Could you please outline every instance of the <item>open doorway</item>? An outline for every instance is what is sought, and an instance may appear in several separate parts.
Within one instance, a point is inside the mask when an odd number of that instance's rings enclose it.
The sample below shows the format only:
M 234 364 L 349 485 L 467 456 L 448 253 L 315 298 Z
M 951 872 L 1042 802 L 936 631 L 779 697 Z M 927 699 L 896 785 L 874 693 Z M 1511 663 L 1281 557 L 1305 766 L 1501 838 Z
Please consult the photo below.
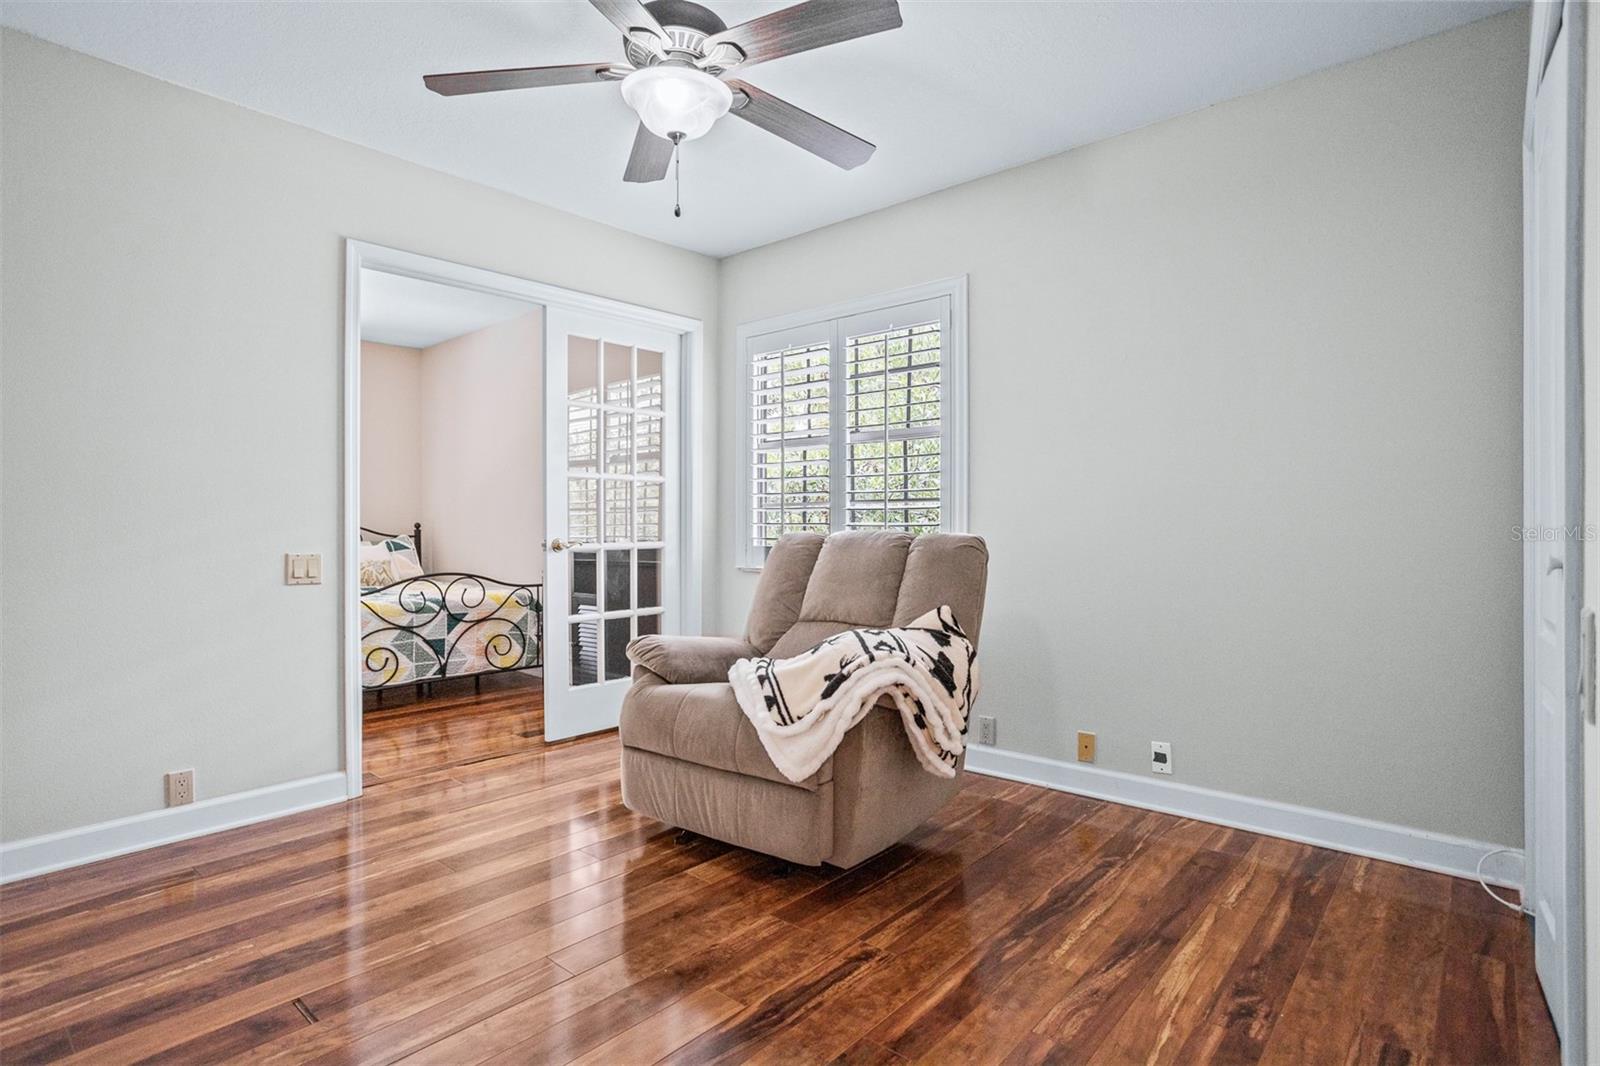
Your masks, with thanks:
M 370 785 L 543 745 L 544 468 L 542 418 L 544 311 L 533 302 L 368 268 L 361 272 L 360 341 L 359 563 L 363 778 Z
M 701 320 L 353 240 L 346 242 L 344 369 L 343 729 L 347 791 L 463 763 L 519 754 L 562 739 L 614 728 L 628 680 L 627 642 L 643 633 L 699 633 L 702 597 L 698 398 L 704 330 Z

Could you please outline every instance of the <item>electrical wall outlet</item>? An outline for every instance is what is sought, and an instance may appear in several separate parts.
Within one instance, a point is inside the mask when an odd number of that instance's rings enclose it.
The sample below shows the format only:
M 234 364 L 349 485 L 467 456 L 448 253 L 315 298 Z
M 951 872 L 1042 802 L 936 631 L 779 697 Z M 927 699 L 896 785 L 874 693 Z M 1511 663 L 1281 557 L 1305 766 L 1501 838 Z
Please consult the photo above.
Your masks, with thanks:
M 164 777 L 166 805 L 172 807 L 194 803 L 194 770 L 168 772 Z
M 1151 741 L 1151 766 L 1152 772 L 1166 775 L 1172 775 L 1171 742 Z
M 996 719 L 991 716 L 981 716 L 977 717 L 978 733 L 977 743 L 990 746 L 996 745 L 997 734 Z
M 1081 731 L 1077 733 L 1077 760 L 1086 763 L 1093 763 L 1095 759 L 1096 743 L 1096 734 L 1092 732 Z

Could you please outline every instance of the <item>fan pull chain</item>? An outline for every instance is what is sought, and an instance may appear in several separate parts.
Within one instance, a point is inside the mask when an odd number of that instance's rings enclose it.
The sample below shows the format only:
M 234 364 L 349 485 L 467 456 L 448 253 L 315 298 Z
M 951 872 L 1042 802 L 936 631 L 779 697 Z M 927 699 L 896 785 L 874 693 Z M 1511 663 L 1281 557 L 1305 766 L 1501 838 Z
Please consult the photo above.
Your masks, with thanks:
M 674 134 L 672 138 L 674 149 L 674 167 L 675 195 L 674 218 L 681 217 L 681 152 L 682 134 Z

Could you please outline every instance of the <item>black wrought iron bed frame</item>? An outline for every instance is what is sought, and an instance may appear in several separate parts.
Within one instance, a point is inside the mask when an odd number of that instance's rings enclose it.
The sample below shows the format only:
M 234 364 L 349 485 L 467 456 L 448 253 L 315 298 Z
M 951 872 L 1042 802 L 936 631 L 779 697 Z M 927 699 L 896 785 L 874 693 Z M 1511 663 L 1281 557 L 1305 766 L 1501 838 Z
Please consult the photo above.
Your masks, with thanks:
M 543 667 L 543 638 L 542 583 L 522 584 L 464 572 L 426 572 L 420 576 L 403 579 L 379 589 L 363 590 L 362 607 L 385 624 L 361 637 L 407 631 L 416 637 L 415 645 L 427 648 L 434 657 L 438 672 L 405 681 L 393 681 L 404 665 L 396 652 L 385 646 L 376 647 L 362 656 L 363 690 L 376 692 L 380 701 L 385 690 L 416 687 L 430 693 L 433 682 L 471 676 L 478 687 L 484 674 L 514 672 Z M 506 629 L 487 637 L 482 662 L 451 672 L 450 664 L 462 639 L 478 627 L 497 620 L 508 624 Z M 391 592 L 407 617 L 404 623 L 390 622 L 364 600 L 368 594 Z M 424 628 L 438 620 L 442 612 L 457 627 L 449 630 L 449 643 L 442 655 L 421 635 Z M 471 612 L 487 601 L 489 584 L 511 590 L 505 602 L 481 617 L 473 618 Z M 526 617 L 533 630 L 512 623 L 501 613 L 510 603 L 527 610 Z M 416 522 L 410 534 L 418 559 L 422 560 L 422 525 Z M 406 536 L 360 526 L 360 532 L 382 540 Z M 518 666 L 496 666 L 493 658 L 515 654 Z M 532 661 L 523 662 L 530 640 L 533 644 Z M 452 594 L 462 611 L 451 610 Z M 437 602 L 430 606 L 428 592 L 437 597 Z

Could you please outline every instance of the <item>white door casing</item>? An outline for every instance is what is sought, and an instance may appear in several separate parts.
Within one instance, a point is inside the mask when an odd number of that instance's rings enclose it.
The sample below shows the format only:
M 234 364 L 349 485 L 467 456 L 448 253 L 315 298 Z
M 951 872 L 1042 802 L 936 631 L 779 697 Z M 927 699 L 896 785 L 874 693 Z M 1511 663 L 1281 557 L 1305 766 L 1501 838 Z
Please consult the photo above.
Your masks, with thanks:
M 339 562 L 343 654 L 341 714 L 346 795 L 352 799 L 362 794 L 362 708 L 358 566 L 360 439 L 360 341 L 361 273 L 368 268 L 523 300 L 546 308 L 547 346 L 550 316 L 562 312 L 585 313 L 649 326 L 677 339 L 679 426 L 668 446 L 675 450 L 678 508 L 673 529 L 678 539 L 677 572 L 670 592 L 679 631 L 696 634 L 701 624 L 704 492 L 698 474 L 704 435 L 695 429 L 698 422 L 700 361 L 704 353 L 705 325 L 699 319 L 354 239 L 345 239 L 343 354 L 342 540 Z M 543 655 L 547 664 L 551 658 L 548 624 Z M 544 592 L 548 613 L 549 588 Z
M 556 740 L 615 727 L 623 694 L 631 681 L 625 645 L 637 635 L 680 631 L 679 579 L 681 564 L 681 450 L 679 446 L 681 337 L 661 328 L 585 312 L 551 308 L 546 316 L 546 472 L 545 729 L 546 740 Z
M 1527 225 L 1525 410 L 1527 458 L 1525 572 L 1527 601 L 1527 658 L 1528 782 L 1526 907 L 1534 917 L 1535 965 L 1568 1061 L 1583 1060 L 1581 827 L 1581 743 L 1577 693 L 1577 616 L 1581 593 L 1581 452 L 1581 410 L 1569 306 L 1574 275 L 1571 267 L 1573 210 L 1568 124 L 1572 34 L 1564 27 L 1555 37 L 1532 94 L 1527 163 Z M 1536 30 L 1534 63 L 1545 57 Z

